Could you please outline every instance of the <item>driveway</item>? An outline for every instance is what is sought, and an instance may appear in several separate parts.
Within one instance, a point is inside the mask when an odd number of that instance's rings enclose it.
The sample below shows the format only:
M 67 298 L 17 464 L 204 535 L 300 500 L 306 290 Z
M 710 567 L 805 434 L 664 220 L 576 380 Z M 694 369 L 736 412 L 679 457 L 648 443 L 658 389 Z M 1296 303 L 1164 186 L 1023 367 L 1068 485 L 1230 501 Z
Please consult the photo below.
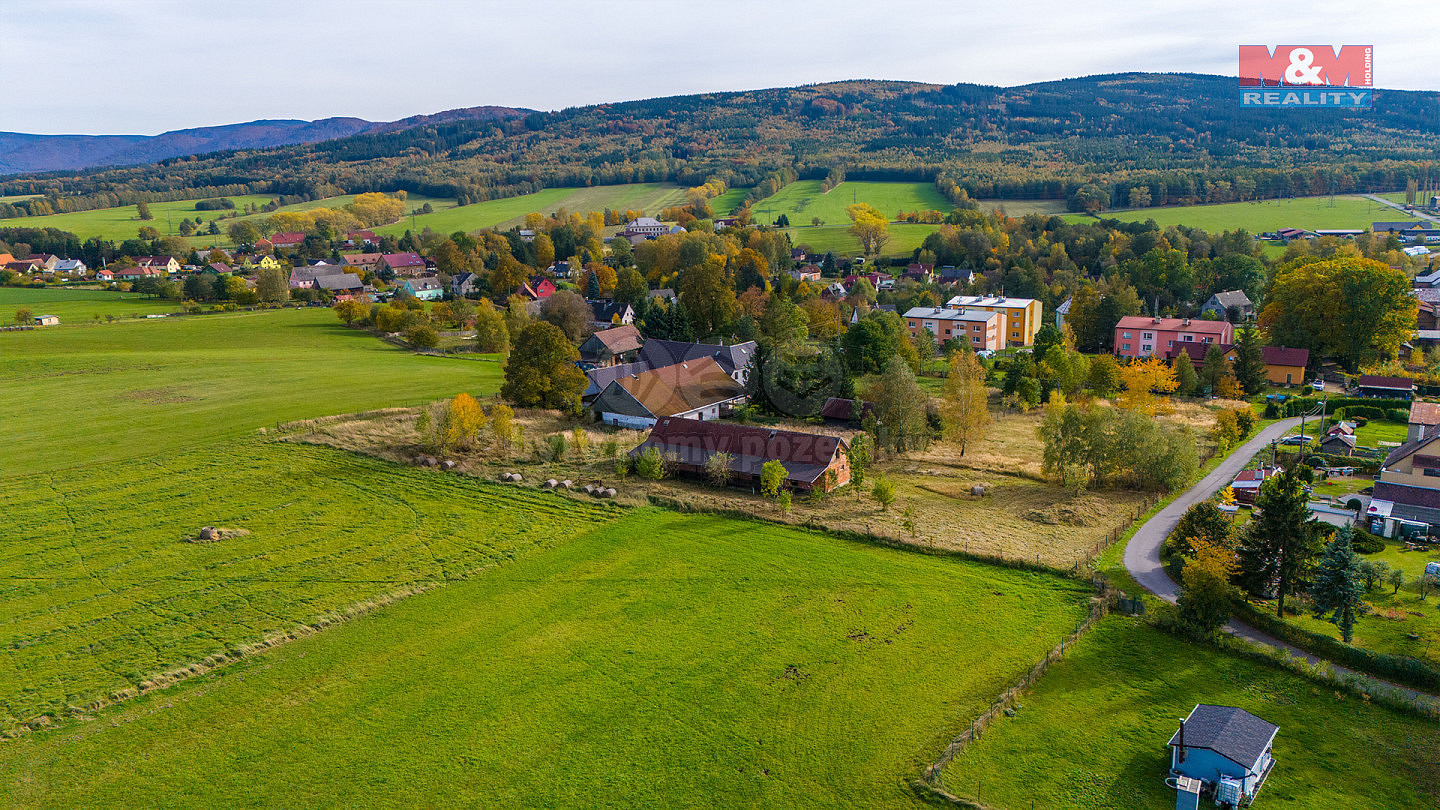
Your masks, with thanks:
M 1436 224 L 1440 224 L 1440 219 L 1439 219 L 1418 209 L 1409 211 L 1405 211 L 1402 205 L 1395 203 L 1373 194 L 1366 194 L 1365 197 L 1373 201 L 1397 210 L 1405 216 L 1416 219 L 1426 220 Z

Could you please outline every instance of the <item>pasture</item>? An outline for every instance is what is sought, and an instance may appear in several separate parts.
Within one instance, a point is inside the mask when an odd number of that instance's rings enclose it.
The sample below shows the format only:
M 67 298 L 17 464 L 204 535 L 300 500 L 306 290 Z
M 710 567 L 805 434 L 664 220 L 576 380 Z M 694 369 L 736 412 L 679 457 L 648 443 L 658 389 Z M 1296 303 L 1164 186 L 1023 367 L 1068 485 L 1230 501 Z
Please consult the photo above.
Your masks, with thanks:
M 838 256 L 858 256 L 862 254 L 858 240 L 848 232 L 849 225 L 846 219 L 844 225 L 816 227 L 806 226 L 786 229 L 794 246 L 807 246 L 809 251 L 817 253 L 834 252 Z M 908 256 L 922 245 L 926 237 L 939 229 L 940 225 L 908 223 L 891 223 L 888 227 L 890 238 L 880 251 L 881 257 Z
M 401 235 L 408 229 L 417 233 L 428 227 L 439 233 L 467 232 L 492 227 L 504 230 L 523 223 L 526 213 L 552 214 L 561 208 L 582 215 L 607 208 L 644 210 L 648 215 L 657 216 L 663 207 L 684 204 L 684 188 L 669 183 L 642 183 L 581 188 L 553 188 L 530 194 L 446 208 L 427 215 L 407 216 L 399 223 L 374 229 L 379 234 Z M 407 204 L 407 212 L 415 206 Z
M 7 539 L 0 543 L 0 575 L 9 583 L 0 599 L 0 614 L 6 617 L 0 639 L 0 701 L 5 729 L 43 714 L 59 720 L 97 699 L 134 689 L 162 674 L 322 620 L 358 604 L 404 595 L 458 579 L 541 546 L 551 545 L 605 521 L 613 508 L 534 493 L 306 445 L 281 445 L 250 439 L 209 446 L 203 451 L 181 449 L 123 461 L 0 479 L 0 500 L 7 504 Z M 244 532 L 212 542 L 196 542 L 204 525 Z
M 178 302 L 161 300 L 138 294 L 79 288 L 28 288 L 0 287 L 0 323 L 7 324 L 13 320 L 14 311 L 22 307 L 31 309 L 34 315 L 51 314 L 60 317 L 62 326 L 96 323 L 95 315 L 125 318 L 183 311 Z
M 986 199 L 977 201 L 980 210 L 986 212 L 997 209 L 1002 210 L 1010 217 L 1022 217 L 1030 214 L 1055 215 L 1062 215 L 1069 212 L 1068 201 L 1063 199 Z
M 1309 229 L 1368 229 L 1372 221 L 1392 219 L 1401 212 L 1360 196 L 1338 195 L 1334 197 L 1324 196 L 1206 205 L 1158 207 L 1102 212 L 1100 217 L 1135 222 L 1142 222 L 1153 219 L 1162 229 L 1173 224 L 1197 227 L 1212 232 L 1244 228 L 1253 235 L 1286 227 Z M 1066 218 L 1076 222 L 1090 219 L 1081 215 L 1071 215 Z
M 6 805 L 233 803 L 292 805 L 316 800 L 351 805 L 423 803 L 441 795 L 458 804 L 575 806 L 615 802 L 635 806 L 915 805 L 907 784 L 1002 689 L 1083 619 L 1088 588 L 1054 577 L 908 553 L 760 523 L 647 509 L 469 579 L 435 589 L 160 692 L 99 712 L 96 721 L 10 740 L 0 752 Z
M 482 396 L 498 389 L 502 370 L 499 362 L 419 356 L 343 326 L 328 308 L 302 308 L 121 322 L 0 334 L 0 408 L 7 416 L 7 430 L 0 434 L 0 458 L 7 460 L 1 475 L 43 472 L 194 447 L 247 434 L 281 421 L 421 402 L 466 391 Z
M 846 181 L 827 193 L 821 192 L 821 181 L 803 180 L 788 184 L 777 193 L 751 205 L 757 222 L 771 223 L 782 214 L 787 215 L 793 227 L 809 226 L 813 218 L 818 217 L 828 226 L 850 226 L 845 207 L 857 203 L 869 203 L 892 221 L 900 211 L 930 210 L 949 211 L 953 208 L 930 183 L 900 182 Z
M 1182 718 L 1199 702 L 1239 706 L 1281 727 L 1275 743 L 1276 766 L 1255 805 L 1270 808 L 1369 808 L 1434 807 L 1440 800 L 1440 770 L 1432 753 L 1440 742 L 1440 727 L 1319 686 L 1279 668 L 1186 643 L 1132 619 L 1112 615 L 1086 636 L 1041 678 L 1013 718 L 1001 716 L 943 771 L 946 790 L 990 807 L 1023 810 L 1032 808 L 1173 807 L 1175 793 L 1162 782 L 1169 767 L 1168 741 Z

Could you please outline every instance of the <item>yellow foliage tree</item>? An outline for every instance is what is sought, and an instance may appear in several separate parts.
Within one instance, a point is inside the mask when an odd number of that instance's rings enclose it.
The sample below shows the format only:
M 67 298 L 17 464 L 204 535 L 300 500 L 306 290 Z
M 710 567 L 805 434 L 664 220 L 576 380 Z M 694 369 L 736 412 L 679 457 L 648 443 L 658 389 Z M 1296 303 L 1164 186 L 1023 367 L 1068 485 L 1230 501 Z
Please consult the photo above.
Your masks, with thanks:
M 1167 399 L 1155 395 L 1167 395 L 1175 391 L 1178 385 L 1174 369 L 1158 358 L 1152 357 L 1131 363 L 1119 369 L 1124 390 L 1117 399 L 1117 406 L 1153 415 L 1164 411 L 1167 407 Z
M 961 351 L 952 357 L 945 385 L 941 411 L 946 437 L 959 444 L 961 457 L 965 455 L 967 447 L 981 441 L 987 432 L 991 419 L 988 409 L 988 391 L 985 383 L 986 372 L 976 359 L 973 353 Z
M 469 393 L 461 393 L 452 399 L 449 405 L 449 414 L 445 426 L 444 446 L 448 449 L 471 447 L 475 444 L 486 422 L 486 415 L 478 402 Z
M 853 223 L 848 232 L 857 238 L 865 255 L 877 255 L 881 248 L 889 241 L 888 219 L 870 204 L 860 203 L 846 207 L 846 211 Z

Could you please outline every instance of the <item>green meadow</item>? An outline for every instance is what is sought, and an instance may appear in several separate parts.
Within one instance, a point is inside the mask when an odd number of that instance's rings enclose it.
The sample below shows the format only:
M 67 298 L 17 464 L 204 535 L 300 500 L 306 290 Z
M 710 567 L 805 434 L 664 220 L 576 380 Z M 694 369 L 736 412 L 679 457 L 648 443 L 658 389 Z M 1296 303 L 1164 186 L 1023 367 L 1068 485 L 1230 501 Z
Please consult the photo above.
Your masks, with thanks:
M 417 233 L 427 227 L 439 233 L 467 232 L 490 227 L 505 229 L 522 224 L 527 213 L 551 214 L 562 208 L 582 215 L 607 208 L 623 211 L 629 209 L 641 210 L 656 217 L 664 207 L 685 204 L 685 188 L 665 183 L 642 183 L 581 188 L 553 188 L 530 194 L 440 209 L 428 215 L 406 216 L 402 222 L 375 229 L 378 234 L 401 235 L 408 229 Z M 415 206 L 407 204 L 407 212 Z
M 1178 640 L 1135 620 L 1114 616 L 1107 618 L 1046 673 L 1013 718 L 1002 716 L 943 771 L 947 791 L 997 809 L 1052 808 L 1173 807 L 1175 793 L 1162 782 L 1169 768 L 1168 742 L 1183 717 L 1199 702 L 1238 706 L 1281 727 L 1273 747 L 1277 765 L 1253 806 L 1269 808 L 1420 808 L 1440 804 L 1440 769 L 1433 754 L 1440 742 L 1440 726 L 1430 721 L 1403 715 L 1325 688 L 1269 664 L 1250 661 Z
M 1373 221 L 1391 219 L 1400 212 L 1361 196 L 1338 195 L 1334 197 L 1309 197 L 1207 205 L 1144 208 L 1101 213 L 1101 217 L 1141 223 L 1152 219 L 1162 228 L 1172 225 L 1182 225 L 1201 228 L 1213 232 L 1243 228 L 1254 234 L 1289 227 L 1308 229 L 1368 229 Z M 1070 221 L 1085 221 L 1090 219 L 1081 215 L 1066 215 Z
M 860 256 L 862 252 L 857 238 L 848 233 L 849 224 L 841 226 L 805 227 L 795 227 L 787 230 L 794 245 L 807 247 L 809 251 L 817 253 L 834 252 L 838 255 Z M 939 229 L 940 225 L 908 223 L 891 223 L 888 227 L 890 238 L 880 251 L 880 255 L 888 257 L 908 255 L 923 244 L 925 238 Z
M 930 183 L 905 182 L 846 181 L 827 193 L 821 191 L 821 181 L 803 180 L 788 184 L 777 193 L 751 205 L 756 221 L 769 223 L 785 213 L 793 227 L 808 226 L 816 216 L 827 226 L 849 226 L 849 220 L 845 210 L 847 206 L 858 203 L 869 203 L 892 221 L 900 211 L 933 210 L 947 212 L 953 208 Z
M 825 535 L 749 521 L 645 509 L 472 578 L 444 586 L 169 689 L 102 712 L 94 722 L 11 739 L 0 752 L 1 795 L 6 805 L 266 804 L 327 803 L 346 805 L 449 803 L 495 806 L 683 806 L 914 805 L 907 783 L 999 691 L 1083 618 L 1088 588 L 1057 578 L 845 542 Z M 506 514 L 504 504 L 487 504 L 486 514 Z
M 398 405 L 412 405 L 464 391 L 480 395 L 498 390 L 502 370 L 499 361 L 418 356 L 343 325 L 327 307 L 179 317 L 0 333 L 0 412 L 6 413 L 7 429 L 0 436 L 1 474 L 45 471 L 141 456 L 238 437 L 284 421 Z
M 62 326 L 96 323 L 95 315 L 123 318 L 132 318 L 155 314 L 166 314 L 184 310 L 178 302 L 160 300 L 138 294 L 79 288 L 28 288 L 0 287 L 0 325 L 11 323 L 16 309 L 29 308 L 34 315 L 53 314 L 60 318 Z

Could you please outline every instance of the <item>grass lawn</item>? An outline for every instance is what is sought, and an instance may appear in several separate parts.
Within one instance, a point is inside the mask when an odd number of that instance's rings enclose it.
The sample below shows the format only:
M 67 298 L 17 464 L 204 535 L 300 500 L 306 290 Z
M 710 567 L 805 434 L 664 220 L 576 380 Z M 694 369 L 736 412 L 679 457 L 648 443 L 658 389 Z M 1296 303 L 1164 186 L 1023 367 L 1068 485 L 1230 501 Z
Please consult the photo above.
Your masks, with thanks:
M 496 362 L 419 356 L 343 326 L 328 308 L 307 308 L 121 322 L 83 328 L 57 328 L 0 334 L 0 412 L 7 414 L 7 430 L 0 434 L 1 476 L 60 469 L 77 465 L 143 456 L 239 436 L 281 421 L 397 405 L 412 405 L 465 391 L 480 395 L 497 391 L 502 367 Z
M 1355 435 L 1357 446 L 1379 448 L 1382 441 L 1388 442 L 1401 443 L 1405 442 L 1408 431 L 1408 424 L 1383 420 L 1370 420 L 1366 425 L 1355 428 Z
M 804 180 L 791 183 L 772 196 L 752 204 L 755 220 L 769 224 L 782 214 L 787 215 L 793 226 L 809 225 L 813 217 L 819 217 L 827 225 L 848 227 L 849 221 L 845 208 L 854 203 L 869 203 L 892 221 L 900 211 L 929 210 L 949 211 L 954 207 L 941 196 L 932 183 L 857 181 L 846 181 L 827 193 L 821 192 L 821 180 Z
M 521 224 L 528 213 L 552 214 L 561 208 L 582 215 L 607 208 L 644 210 L 648 215 L 657 216 L 664 207 L 684 203 L 684 189 L 676 185 L 663 183 L 644 183 L 583 188 L 553 188 L 530 194 L 441 209 L 427 215 L 407 216 L 399 223 L 374 229 L 377 234 L 402 235 L 407 229 L 418 233 L 427 226 L 442 234 L 493 227 L 504 229 Z M 407 202 L 407 212 L 415 207 Z
M 0 574 L 9 584 L 0 597 L 0 703 L 5 727 L 44 713 L 56 716 L 166 671 L 310 622 L 358 603 L 460 578 L 538 546 L 553 544 L 609 519 L 615 507 L 585 503 L 316 447 L 251 439 L 213 446 L 203 453 L 185 449 L 125 461 L 0 479 L 0 500 L 7 504 L 7 540 L 0 542 Z M 192 542 L 203 525 L 243 530 L 249 534 L 207 543 Z
M 1364 197 L 1336 195 L 1333 199 L 1327 196 L 1284 199 L 1210 205 L 1158 207 L 1101 213 L 1101 217 L 1140 222 L 1152 219 L 1161 227 L 1181 224 L 1214 232 L 1244 228 L 1253 235 L 1286 227 L 1310 229 L 1366 229 L 1373 221 L 1387 219 L 1398 212 Z
M 810 252 L 822 253 L 832 251 L 841 256 L 861 256 L 859 241 L 848 232 L 849 227 L 848 220 L 846 225 L 828 225 L 821 227 L 804 226 L 786 229 L 794 245 L 807 246 Z M 939 229 L 939 225 L 911 223 L 891 223 L 888 227 L 890 238 L 881 250 L 880 255 L 886 257 L 909 255 L 923 244 L 925 238 Z M 799 221 L 792 217 L 792 222 Z
M 1440 801 L 1440 769 L 1433 754 L 1440 741 L 1440 726 L 1321 688 L 1281 669 L 1222 654 L 1178 640 L 1135 620 L 1112 615 L 1091 632 L 1039 681 L 1014 718 L 1001 717 L 943 772 L 949 791 L 1000 808 L 1171 807 L 1175 794 L 1163 784 L 1169 765 L 1168 741 L 1182 718 L 1199 702 L 1239 706 L 1281 727 L 1275 743 L 1276 768 L 1257 799 L 1256 807 L 1329 808 L 1435 807 Z
M 1029 214 L 1036 213 L 1047 215 L 1063 215 L 1069 212 L 1067 200 L 1039 199 L 991 199 L 976 201 L 981 211 L 988 212 L 995 209 L 1001 209 L 1010 217 L 1022 217 Z
M 178 312 L 183 309 L 177 302 L 160 300 L 133 293 L 124 293 L 93 289 L 67 288 L 32 288 L 0 287 L 0 324 L 10 323 L 17 308 L 25 307 L 31 309 L 34 315 L 51 314 L 58 316 L 62 326 L 82 324 L 94 324 L 96 314 L 121 318 Z
M 717 218 L 724 217 L 740 207 L 750 190 L 749 188 L 731 188 L 721 195 L 709 201 L 711 208 Z
M 228 803 L 292 805 L 316 800 L 349 805 L 415 803 L 443 794 L 449 802 L 492 806 L 620 804 L 654 806 L 915 805 L 906 783 L 1003 688 L 1082 619 L 1087 590 L 1072 581 L 840 541 L 821 534 L 745 521 L 645 509 L 583 536 L 196 679 L 100 713 L 95 722 L 9 741 L 0 752 L 3 802 L 9 805 Z

